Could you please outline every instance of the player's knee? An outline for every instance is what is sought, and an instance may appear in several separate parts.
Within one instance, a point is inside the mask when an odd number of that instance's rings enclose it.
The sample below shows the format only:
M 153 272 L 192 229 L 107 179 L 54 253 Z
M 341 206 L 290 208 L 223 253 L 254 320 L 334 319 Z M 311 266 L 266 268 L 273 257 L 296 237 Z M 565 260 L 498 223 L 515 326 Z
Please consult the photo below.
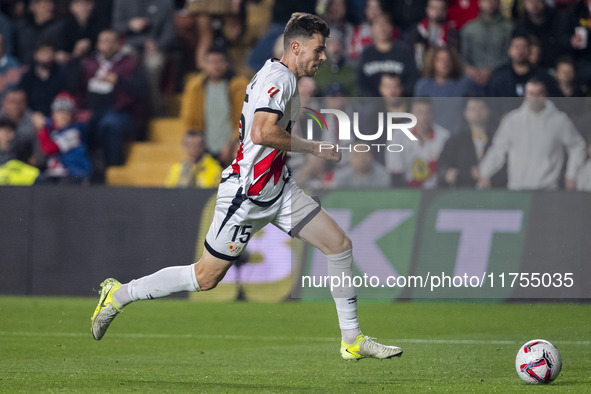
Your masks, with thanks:
M 352 242 L 350 238 L 344 234 L 339 239 L 335 241 L 333 245 L 331 245 L 330 255 L 331 254 L 338 254 L 352 249 Z

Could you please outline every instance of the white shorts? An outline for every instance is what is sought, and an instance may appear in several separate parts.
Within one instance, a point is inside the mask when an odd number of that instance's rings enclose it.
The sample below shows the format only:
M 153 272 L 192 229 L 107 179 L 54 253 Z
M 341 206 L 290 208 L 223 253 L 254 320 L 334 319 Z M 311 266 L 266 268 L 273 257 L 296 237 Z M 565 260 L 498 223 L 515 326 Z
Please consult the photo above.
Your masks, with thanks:
M 286 182 L 281 192 L 274 200 L 267 202 L 260 202 L 247 197 L 244 193 L 237 177 L 230 177 L 223 181 L 219 186 L 213 220 L 205 239 L 205 248 L 215 257 L 229 261 L 233 261 L 239 258 L 252 236 L 269 223 L 271 223 L 294 238 L 304 226 L 321 211 L 320 203 L 303 192 L 291 178 Z

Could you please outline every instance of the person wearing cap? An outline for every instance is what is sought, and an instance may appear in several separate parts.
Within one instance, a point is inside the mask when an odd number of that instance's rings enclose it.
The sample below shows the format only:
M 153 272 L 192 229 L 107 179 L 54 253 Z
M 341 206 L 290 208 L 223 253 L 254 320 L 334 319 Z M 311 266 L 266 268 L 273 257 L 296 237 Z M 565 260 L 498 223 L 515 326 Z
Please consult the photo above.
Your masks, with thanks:
M 33 114 L 33 121 L 36 127 L 41 148 L 48 157 L 46 170 L 40 175 L 39 183 L 88 183 L 91 175 L 91 165 L 83 139 L 84 125 L 73 121 L 76 109 L 73 97 L 69 93 L 63 92 L 57 95 L 51 106 L 52 114 L 50 119 L 46 118 L 40 113 Z

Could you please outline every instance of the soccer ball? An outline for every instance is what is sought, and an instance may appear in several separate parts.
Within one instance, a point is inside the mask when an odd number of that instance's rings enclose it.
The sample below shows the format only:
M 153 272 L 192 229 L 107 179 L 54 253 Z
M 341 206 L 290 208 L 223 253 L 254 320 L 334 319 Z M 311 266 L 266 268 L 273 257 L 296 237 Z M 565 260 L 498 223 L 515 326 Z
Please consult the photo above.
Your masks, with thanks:
M 520 378 L 527 383 L 536 384 L 544 384 L 552 382 L 560 373 L 562 365 L 562 361 L 561 356 L 557 348 L 548 341 L 540 339 L 536 339 L 528 342 L 521 346 L 517 354 L 515 364 L 516 370 Z

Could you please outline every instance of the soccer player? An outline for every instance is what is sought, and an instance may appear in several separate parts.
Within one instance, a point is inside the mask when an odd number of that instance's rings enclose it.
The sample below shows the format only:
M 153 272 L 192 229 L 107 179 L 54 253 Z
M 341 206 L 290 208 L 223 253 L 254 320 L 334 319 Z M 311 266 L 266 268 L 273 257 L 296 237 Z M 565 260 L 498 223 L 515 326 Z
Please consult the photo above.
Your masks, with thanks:
M 169 267 L 123 285 L 114 279 L 107 279 L 101 285 L 99 303 L 91 319 L 93 338 L 100 340 L 113 320 L 125 306 L 134 301 L 164 297 L 177 292 L 211 290 L 222 280 L 227 271 L 244 250 L 252 235 L 270 222 L 293 237 L 297 237 L 311 244 L 326 255 L 328 262 L 328 275 L 353 277 L 353 262 L 351 241 L 336 223 L 316 201 L 302 191 L 291 178 L 285 163 L 288 151 L 309 153 L 328 160 L 339 161 L 342 155 L 335 150 L 318 149 L 321 143 L 291 136 L 290 131 L 299 114 L 300 105 L 297 81 L 304 76 L 313 77 L 325 59 L 325 40 L 329 35 L 329 28 L 323 20 L 312 14 L 294 13 L 286 26 L 284 34 L 284 55 L 281 60 L 273 59 L 267 61 L 247 86 L 240 125 L 240 144 L 235 161 L 224 170 L 219 188 L 213 221 L 205 239 L 205 250 L 200 260 L 193 265 Z M 342 335 L 341 356 L 348 360 L 370 357 L 384 359 L 402 355 L 402 348 L 382 345 L 361 333 L 357 317 L 357 299 L 355 287 L 343 287 L 330 290 L 335 302 Z

